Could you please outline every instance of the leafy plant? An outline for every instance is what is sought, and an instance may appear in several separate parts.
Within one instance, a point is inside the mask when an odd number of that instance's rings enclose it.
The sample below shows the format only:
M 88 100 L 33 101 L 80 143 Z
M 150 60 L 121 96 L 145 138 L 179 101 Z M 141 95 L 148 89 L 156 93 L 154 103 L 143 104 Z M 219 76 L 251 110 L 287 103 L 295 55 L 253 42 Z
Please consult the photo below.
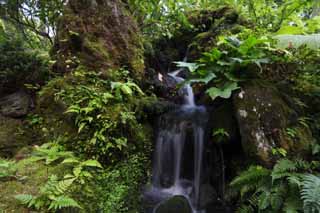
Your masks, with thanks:
M 69 143 L 76 146 L 77 151 L 85 154 L 91 157 L 98 158 L 104 161 L 112 162 L 120 155 L 125 155 L 130 148 L 133 148 L 134 144 L 130 147 L 128 143 L 135 137 L 141 137 L 138 134 L 141 127 L 137 119 L 135 111 L 135 101 L 139 98 L 144 97 L 144 94 L 138 86 L 129 79 L 124 82 L 116 82 L 103 80 L 98 74 L 82 70 L 78 70 L 73 77 L 77 79 L 77 84 L 69 86 L 56 94 L 57 101 L 63 101 L 68 107 L 65 113 L 71 115 L 78 130 L 78 136 Z
M 241 197 L 238 212 L 298 212 L 303 211 L 308 213 L 317 211 L 320 203 L 316 192 L 317 188 L 315 187 L 318 183 L 319 177 L 310 174 L 308 175 L 304 174 L 315 168 L 313 164 L 302 160 L 296 160 L 294 161 L 286 159 L 280 159 L 272 170 L 267 169 L 260 166 L 252 166 L 237 177 L 231 182 L 231 187 L 239 193 Z M 311 183 L 313 187 L 311 189 Z
M 320 212 L 320 199 L 318 195 L 319 195 L 320 191 L 320 180 L 319 176 L 311 175 L 313 174 L 308 174 L 303 177 L 301 193 L 301 196 L 303 200 L 304 206 L 304 212 Z
M 206 92 L 214 101 L 217 97 L 226 98 L 230 98 L 233 91 L 240 89 L 238 83 L 253 75 L 258 75 L 263 69 L 262 65 L 272 62 L 273 63 L 278 60 L 284 60 L 277 56 L 280 51 L 274 48 L 275 42 L 272 38 L 256 37 L 252 31 L 249 31 L 238 35 L 230 37 L 220 37 L 217 47 L 213 48 L 211 51 L 203 53 L 203 56 L 195 63 L 177 62 L 177 66 L 187 68 L 192 74 L 191 79 L 186 82 L 195 83 L 203 83 L 208 84 L 209 87 Z M 257 70 L 257 72 L 253 74 L 251 70 Z
M 91 169 L 102 169 L 101 164 L 95 160 L 82 160 L 74 156 L 73 152 L 64 151 L 63 147 L 55 143 L 49 143 L 36 148 L 36 149 L 32 157 L 28 160 L 29 162 L 42 161 L 48 166 L 59 163 L 67 173 L 62 176 L 56 174 L 50 175 L 46 184 L 40 187 L 39 193 L 37 195 L 23 194 L 17 195 L 16 198 L 18 200 L 23 204 L 30 208 L 34 208 L 38 210 L 56 210 L 68 207 L 78 208 L 82 208 L 79 203 L 70 196 L 75 187 L 79 185 L 84 185 L 93 178 L 92 171 Z
M 0 181 L 3 180 L 7 180 L 5 179 L 14 177 L 15 179 L 17 170 L 16 163 L 13 161 L 2 159 L 0 157 Z
M 219 143 L 222 142 L 225 138 L 229 138 L 230 136 L 228 132 L 224 129 L 223 128 L 219 128 L 219 129 L 214 130 L 212 136 L 217 139 L 218 144 Z

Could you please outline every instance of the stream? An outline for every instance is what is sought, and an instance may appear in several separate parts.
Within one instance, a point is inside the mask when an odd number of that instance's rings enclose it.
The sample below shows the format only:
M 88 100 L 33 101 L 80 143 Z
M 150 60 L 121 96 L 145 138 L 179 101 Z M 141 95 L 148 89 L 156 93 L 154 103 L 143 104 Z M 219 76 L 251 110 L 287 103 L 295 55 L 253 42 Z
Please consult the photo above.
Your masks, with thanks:
M 204 167 L 203 163 L 205 140 L 205 129 L 208 119 L 208 114 L 205 107 L 196 105 L 192 87 L 188 83 L 178 90 L 180 95 L 184 97 L 184 103 L 177 109 L 164 115 L 159 118 L 159 127 L 154 154 L 152 176 L 152 184 L 150 189 L 144 194 L 156 204 L 151 212 L 157 213 L 157 207 L 170 198 L 177 196 L 184 196 L 192 209 L 192 213 L 206 213 L 201 204 L 201 187 Z M 167 74 L 176 80 L 177 85 L 185 80 L 178 76 L 183 69 Z

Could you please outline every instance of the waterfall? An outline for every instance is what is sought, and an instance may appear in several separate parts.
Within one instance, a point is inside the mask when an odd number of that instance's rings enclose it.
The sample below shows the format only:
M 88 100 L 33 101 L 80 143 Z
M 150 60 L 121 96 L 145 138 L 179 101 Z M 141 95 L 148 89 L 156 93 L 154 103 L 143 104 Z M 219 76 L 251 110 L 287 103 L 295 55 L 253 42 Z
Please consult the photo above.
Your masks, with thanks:
M 204 130 L 208 117 L 206 110 L 203 106 L 196 106 L 193 91 L 190 84 L 185 84 L 179 89 L 179 93 L 183 95 L 184 99 L 183 105 L 174 111 L 164 115 L 159 118 L 159 132 L 157 137 L 153 163 L 152 186 L 148 193 L 157 200 L 162 200 L 177 195 L 181 195 L 187 198 L 192 208 L 193 213 L 205 213 L 205 211 L 200 209 L 201 183 L 203 168 L 204 134 Z M 178 76 L 182 69 L 168 74 L 179 84 L 185 80 Z M 187 155 L 187 149 L 193 150 L 193 156 Z M 191 165 L 193 168 L 190 175 L 187 170 Z

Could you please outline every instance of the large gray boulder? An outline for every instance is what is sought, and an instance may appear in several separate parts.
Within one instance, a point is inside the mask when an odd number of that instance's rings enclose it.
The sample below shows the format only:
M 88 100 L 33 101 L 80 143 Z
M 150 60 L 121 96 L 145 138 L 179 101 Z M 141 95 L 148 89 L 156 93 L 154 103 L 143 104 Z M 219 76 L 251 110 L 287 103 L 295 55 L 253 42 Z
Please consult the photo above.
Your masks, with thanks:
M 287 151 L 287 155 L 307 155 L 314 140 L 309 127 L 302 124 L 299 120 L 300 116 L 294 108 L 288 97 L 287 98 L 283 95 L 274 87 L 264 82 L 249 82 L 243 86 L 241 91 L 234 95 L 233 100 L 236 116 L 240 130 L 242 146 L 244 151 L 249 158 L 256 160 L 266 166 L 272 166 L 279 155 L 279 151 L 283 150 Z
M 29 111 L 32 101 L 31 97 L 27 93 L 22 91 L 18 91 L 18 92 L 12 94 L 4 97 L 0 99 L 0 111 L 3 116 L 11 117 L 14 118 L 18 118 L 26 115 Z

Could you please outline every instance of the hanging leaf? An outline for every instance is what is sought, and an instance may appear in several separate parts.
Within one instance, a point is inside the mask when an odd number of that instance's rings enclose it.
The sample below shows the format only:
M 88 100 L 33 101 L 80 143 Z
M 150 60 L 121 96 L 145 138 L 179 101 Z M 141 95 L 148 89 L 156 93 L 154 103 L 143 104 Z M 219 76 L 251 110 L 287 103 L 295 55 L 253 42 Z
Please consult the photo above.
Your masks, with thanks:
M 218 97 L 224 98 L 226 99 L 230 98 L 233 91 L 239 89 L 239 88 L 236 82 L 227 82 L 222 88 L 212 87 L 205 92 L 214 100 Z
M 83 166 L 91 167 L 104 168 L 102 166 L 98 161 L 94 160 L 88 160 L 80 164 Z
M 189 80 L 188 79 L 185 83 L 187 84 L 190 83 L 203 83 L 208 84 L 209 82 L 217 77 L 214 73 L 209 73 L 206 77 L 202 78 L 197 78 Z
M 182 62 L 174 62 L 177 66 L 178 67 L 183 68 L 187 68 L 190 72 L 194 72 L 202 65 L 200 64 L 194 63 Z

